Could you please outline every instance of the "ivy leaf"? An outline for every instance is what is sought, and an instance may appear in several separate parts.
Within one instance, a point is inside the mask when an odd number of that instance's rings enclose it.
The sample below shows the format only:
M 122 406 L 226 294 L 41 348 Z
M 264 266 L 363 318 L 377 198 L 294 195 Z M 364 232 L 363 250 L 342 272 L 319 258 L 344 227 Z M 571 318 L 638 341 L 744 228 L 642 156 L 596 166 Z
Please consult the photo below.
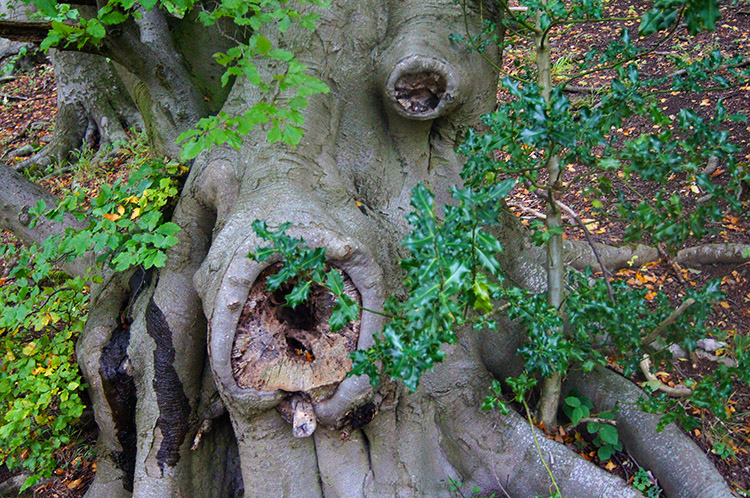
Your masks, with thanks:
M 667 28 L 675 21 L 678 15 L 678 10 L 665 10 L 657 8 L 654 8 L 642 16 L 639 28 L 639 34 L 642 36 L 648 35 Z

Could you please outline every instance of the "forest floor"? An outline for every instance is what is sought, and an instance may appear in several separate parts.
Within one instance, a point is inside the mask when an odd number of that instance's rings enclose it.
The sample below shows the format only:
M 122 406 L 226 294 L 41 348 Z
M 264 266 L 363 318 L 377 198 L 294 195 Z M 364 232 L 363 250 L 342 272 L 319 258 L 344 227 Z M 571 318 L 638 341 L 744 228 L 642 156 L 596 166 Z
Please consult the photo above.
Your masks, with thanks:
M 714 279 L 720 279 L 725 298 L 717 304 L 710 322 L 726 345 L 713 353 L 721 358 L 731 356 L 734 337 L 750 337 L 750 263 L 705 265 L 698 268 L 682 268 L 670 261 L 661 261 L 621 270 L 615 275 L 633 287 L 649 289 L 650 294 L 664 293 L 676 307 L 689 288 L 699 287 Z M 26 146 L 36 151 L 48 142 L 54 129 L 56 106 L 56 88 L 51 65 L 43 63 L 16 75 L 15 79 L 0 84 L 0 161 L 11 165 L 22 158 L 6 160 L 8 153 Z M 705 409 L 689 408 L 701 425 L 688 433 L 703 448 L 732 487 L 747 497 L 750 489 L 750 387 L 737 383 L 731 398 L 726 419 L 720 419 Z M 662 75 L 670 59 L 694 60 L 716 50 L 731 55 L 750 53 L 750 3 L 746 0 L 738 3 L 722 2 L 722 16 L 715 31 L 691 37 L 682 32 L 643 60 L 639 68 L 643 74 Z M 90 423 L 82 429 L 78 443 L 61 449 L 57 454 L 59 466 L 52 477 L 27 496 L 72 498 L 82 496 L 97 469 L 93 447 L 95 427 Z M 614 24 L 577 24 L 555 39 L 553 54 L 555 58 L 554 75 L 560 80 L 573 72 L 576 63 L 590 47 L 603 47 L 618 35 Z M 37 173 L 46 187 L 57 194 L 81 187 L 95 188 L 100 181 L 111 181 L 129 172 L 127 153 L 116 156 L 114 160 L 102 165 L 92 164 L 89 153 L 82 151 L 78 167 L 62 175 L 56 173 L 55 167 Z M 750 82 L 743 86 L 697 95 L 676 92 L 664 94 L 661 102 L 666 113 L 675 113 L 682 108 L 691 108 L 706 115 L 721 98 L 729 113 L 750 114 Z M 618 245 L 622 243 L 625 226 L 618 220 L 595 221 L 588 218 L 593 206 L 583 189 L 569 189 L 563 200 L 575 210 L 598 242 Z M 744 213 L 727 213 L 700 242 L 750 242 L 746 190 Z M 673 369 L 658 373 L 660 380 L 669 385 L 683 384 L 688 379 L 698 379 L 717 368 L 718 362 L 704 358 L 674 361 Z M 511 195 L 509 206 L 526 223 L 542 216 L 542 202 L 526 189 L 518 188 Z M 619 452 L 606 462 L 598 461 L 595 447 L 589 445 L 578 450 L 583 456 L 624 477 L 631 479 L 637 467 L 626 453 Z M 730 138 L 741 147 L 737 161 L 746 165 L 750 160 L 750 124 L 736 121 L 729 129 Z M 605 72 L 585 77 L 575 82 L 577 89 L 572 98 L 596 98 L 596 94 L 584 90 L 606 84 L 612 75 Z M 680 178 L 670 178 L 665 186 L 685 200 L 695 202 L 703 193 Z M 616 132 L 626 136 L 634 136 L 651 131 L 650 126 L 633 119 Z M 607 5 L 612 16 L 632 16 L 632 1 L 614 0 Z M 513 71 L 513 61 L 529 55 L 528 47 L 515 46 L 506 51 L 505 69 Z M 565 237 L 582 240 L 585 236 L 579 226 L 568 224 Z M 654 186 L 644 182 L 634 184 L 643 196 L 649 196 Z M 713 176 L 719 182 L 726 173 L 719 164 Z M 13 475 L 0 465 L 0 483 Z M 576 434 L 555 435 L 571 445 Z M 572 166 L 566 173 L 571 177 L 581 173 Z M 637 21 L 629 21 L 633 30 L 637 29 Z M 507 98 L 501 90 L 499 99 Z

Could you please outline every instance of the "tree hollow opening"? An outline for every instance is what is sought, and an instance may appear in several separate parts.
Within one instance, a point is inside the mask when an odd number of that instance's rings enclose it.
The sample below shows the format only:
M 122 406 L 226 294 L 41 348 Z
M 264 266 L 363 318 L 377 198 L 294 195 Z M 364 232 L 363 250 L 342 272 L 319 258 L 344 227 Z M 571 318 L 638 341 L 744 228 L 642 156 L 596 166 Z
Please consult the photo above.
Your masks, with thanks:
M 405 74 L 399 77 L 394 85 L 394 92 L 395 98 L 404 111 L 410 114 L 422 114 L 435 110 L 446 93 L 447 85 L 446 79 L 442 74 L 432 71 L 413 73 Z
M 351 366 L 350 353 L 356 349 L 359 336 L 359 319 L 336 332 L 331 331 L 329 321 L 337 299 L 335 295 L 320 285 L 312 284 L 308 299 L 295 308 L 286 305 L 286 296 L 297 282 L 289 282 L 273 292 L 267 289 L 267 277 L 278 272 L 281 266 L 277 264 L 266 269 L 253 284 L 238 321 L 232 352 L 232 369 L 237 386 L 265 392 L 279 390 L 308 393 L 313 400 L 325 398 L 332 393 L 336 385 L 344 379 Z M 348 275 L 343 272 L 345 293 L 357 302 L 361 302 L 359 293 Z

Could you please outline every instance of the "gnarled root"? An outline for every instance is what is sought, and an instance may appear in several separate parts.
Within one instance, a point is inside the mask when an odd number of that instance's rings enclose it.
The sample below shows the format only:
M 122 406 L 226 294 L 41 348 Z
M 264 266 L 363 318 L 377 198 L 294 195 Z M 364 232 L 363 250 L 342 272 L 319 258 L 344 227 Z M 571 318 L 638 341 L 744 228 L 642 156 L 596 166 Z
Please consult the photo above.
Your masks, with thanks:
M 19 172 L 31 167 L 43 168 L 55 162 L 60 164 L 70 159 L 73 151 L 85 145 L 90 146 L 98 143 L 98 150 L 95 160 L 100 160 L 113 153 L 119 145 L 127 140 L 126 127 L 142 127 L 141 119 L 119 78 L 104 58 L 88 54 L 72 52 L 54 52 L 52 56 L 58 87 L 58 110 L 54 135 L 50 143 L 37 153 L 15 166 Z
M 619 405 L 616 420 L 619 434 L 626 448 L 641 465 L 653 472 L 661 486 L 669 497 L 678 498 L 729 498 L 735 496 L 701 449 L 696 446 L 675 424 L 669 424 L 660 433 L 656 429 L 660 415 L 643 413 L 636 405 L 638 398 L 645 395 L 639 388 L 623 377 L 609 370 L 600 368 L 588 373 L 573 373 L 568 377 L 567 388 L 575 386 L 581 393 L 591 399 L 598 411 L 609 410 Z
M 739 263 L 750 261 L 750 244 L 724 243 L 720 244 L 705 244 L 680 250 L 674 257 L 675 262 L 683 265 L 694 266 L 705 264 L 722 264 Z M 638 267 L 658 260 L 660 256 L 659 252 L 656 248 L 640 244 L 633 246 L 626 245 L 620 247 L 597 243 L 595 245 L 604 263 L 610 271 L 633 266 Z M 589 244 L 585 242 L 568 240 L 566 244 L 566 258 L 573 267 L 580 270 L 590 266 L 600 272 L 600 267 Z

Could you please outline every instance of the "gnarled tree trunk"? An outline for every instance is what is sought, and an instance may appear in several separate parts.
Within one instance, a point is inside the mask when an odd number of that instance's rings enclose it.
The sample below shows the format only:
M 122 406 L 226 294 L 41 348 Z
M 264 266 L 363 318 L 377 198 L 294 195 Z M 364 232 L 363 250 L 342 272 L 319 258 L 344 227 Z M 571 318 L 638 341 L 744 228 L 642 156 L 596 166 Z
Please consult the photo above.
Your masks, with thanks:
M 267 144 L 264 129 L 253 130 L 239 151 L 217 146 L 195 160 L 172 220 L 183 228 L 164 268 L 156 274 L 139 271 L 111 275 L 92 300 L 91 315 L 77 350 L 90 390 L 100 430 L 98 471 L 89 497 L 251 496 L 370 497 L 452 496 L 451 478 L 500 496 L 529 497 L 550 494 L 551 481 L 540 459 L 545 459 L 565 497 L 638 497 L 640 492 L 543 436 L 516 413 L 505 416 L 479 408 L 492 380 L 517 373 L 515 351 L 524 334 L 506 319 L 500 332 L 463 330 L 441 364 L 423 376 L 418 392 L 409 395 L 398 382 L 387 381 L 372 389 L 367 378 L 345 377 L 351 349 L 369 347 L 384 318 L 364 311 L 356 325 L 335 334 L 325 327 L 331 300 L 322 290 L 294 311 L 279 306 L 280 296 L 266 291 L 264 279 L 274 264 L 254 262 L 246 255 L 262 243 L 250 228 L 255 219 L 267 220 L 272 227 L 291 220 L 291 234 L 328 250 L 328 264 L 344 271 L 350 295 L 368 309 L 380 310 L 387 295 L 400 292 L 398 264 L 412 187 L 423 181 L 436 193 L 436 203 L 449 202 L 449 187 L 460 182 L 461 161 L 454 151 L 463 129 L 494 108 L 497 76 L 484 57 L 497 61 L 500 55 L 490 48 L 482 56 L 448 40 L 450 34 L 463 32 L 465 20 L 473 35 L 481 30 L 480 9 L 464 11 L 450 0 L 336 1 L 321 14 L 316 33 L 292 28 L 283 36 L 265 33 L 274 45 L 289 49 L 332 89 L 329 94 L 314 96 L 305 110 L 304 138 L 296 148 Z M 200 85 L 173 50 L 191 55 L 184 39 L 144 51 L 164 63 L 181 93 L 169 95 L 152 67 L 136 67 L 139 54 L 131 51 L 116 59 L 137 77 L 143 96 L 135 98 L 157 143 L 165 144 L 193 118 L 212 111 L 198 96 L 217 92 L 210 84 Z M 506 248 L 503 261 L 510 279 L 538 290 L 544 287 L 543 256 L 528 246 L 518 225 L 510 217 L 500 235 Z M 287 100 L 290 95 L 266 95 L 245 81 L 237 81 L 221 110 L 236 115 L 262 99 Z M 131 47 L 141 42 L 126 29 L 106 47 Z M 158 19 L 129 28 L 167 33 Z M 270 76 L 276 68 L 269 61 L 259 61 L 261 76 Z M 718 486 L 715 496 L 731 496 L 727 486 Z M 674 467 L 695 454 L 676 454 Z M 697 496 L 675 488 L 674 497 Z M 165 130 L 153 123 L 172 123 Z

